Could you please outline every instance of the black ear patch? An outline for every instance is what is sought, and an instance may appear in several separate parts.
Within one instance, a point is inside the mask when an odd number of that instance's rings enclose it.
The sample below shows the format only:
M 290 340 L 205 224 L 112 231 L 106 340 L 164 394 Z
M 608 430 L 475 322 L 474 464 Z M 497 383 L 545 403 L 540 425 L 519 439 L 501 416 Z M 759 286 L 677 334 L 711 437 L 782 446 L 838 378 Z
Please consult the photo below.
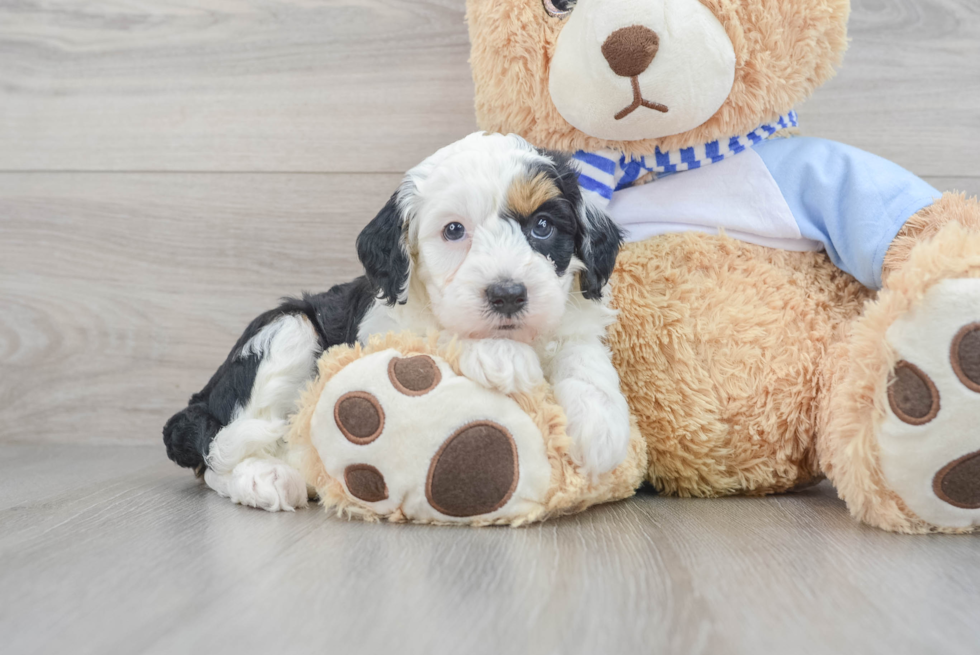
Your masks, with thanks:
M 583 228 L 576 242 L 576 254 L 584 263 L 586 268 L 580 275 L 580 284 L 583 294 L 587 299 L 600 300 L 602 296 L 602 290 L 612 274 L 620 248 L 623 242 L 623 231 L 602 211 L 583 200 L 581 215 Z
M 578 182 L 578 172 L 567 154 L 544 150 L 542 153 L 554 160 L 559 176 L 558 183 L 564 196 L 575 207 L 578 218 L 578 223 L 575 235 L 575 254 L 585 265 L 585 270 L 580 273 L 580 286 L 584 296 L 592 300 L 600 300 L 602 296 L 602 289 L 611 277 L 624 236 L 623 232 L 607 214 L 584 198 Z
M 357 238 L 356 246 L 359 259 L 364 267 L 366 276 L 379 295 L 389 305 L 394 305 L 407 284 L 410 264 L 404 241 L 404 218 L 398 205 L 398 191 L 389 200 L 381 211 L 362 231 Z

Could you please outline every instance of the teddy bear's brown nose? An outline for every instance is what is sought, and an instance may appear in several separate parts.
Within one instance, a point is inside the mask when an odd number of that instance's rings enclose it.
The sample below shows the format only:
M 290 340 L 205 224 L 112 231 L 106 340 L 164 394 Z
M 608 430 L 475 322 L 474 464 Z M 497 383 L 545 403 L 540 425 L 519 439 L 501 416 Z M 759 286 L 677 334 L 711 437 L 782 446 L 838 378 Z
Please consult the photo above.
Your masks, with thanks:
M 635 25 L 615 30 L 603 44 L 601 51 L 614 73 L 620 76 L 632 78 L 641 74 L 648 68 L 654 59 L 659 49 L 659 37 L 657 33 L 650 29 L 640 25 Z

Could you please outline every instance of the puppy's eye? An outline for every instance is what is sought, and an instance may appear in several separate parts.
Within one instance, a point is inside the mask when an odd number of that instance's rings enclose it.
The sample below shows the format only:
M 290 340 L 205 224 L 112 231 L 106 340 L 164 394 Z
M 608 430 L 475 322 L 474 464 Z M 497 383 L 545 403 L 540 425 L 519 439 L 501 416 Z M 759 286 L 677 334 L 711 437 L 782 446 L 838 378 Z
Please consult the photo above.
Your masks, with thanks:
M 571 13 L 577 0 L 542 0 L 545 10 L 550 16 L 557 17 L 566 17 Z
M 443 232 L 443 237 L 448 241 L 457 241 L 463 238 L 466 232 L 465 228 L 460 222 L 453 222 L 445 225 Z
M 539 218 L 531 231 L 531 233 L 534 238 L 544 240 L 552 236 L 555 230 L 554 226 L 550 220 L 546 218 Z

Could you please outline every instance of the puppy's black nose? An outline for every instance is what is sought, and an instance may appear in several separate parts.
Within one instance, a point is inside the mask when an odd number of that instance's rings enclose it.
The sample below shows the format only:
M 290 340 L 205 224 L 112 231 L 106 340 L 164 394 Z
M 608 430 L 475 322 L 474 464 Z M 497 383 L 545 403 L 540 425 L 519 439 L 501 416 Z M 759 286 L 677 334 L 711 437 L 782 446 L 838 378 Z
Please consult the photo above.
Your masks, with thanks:
M 491 284 L 486 290 L 487 300 L 492 311 L 509 318 L 521 311 L 527 303 L 527 291 L 524 284 L 510 281 Z

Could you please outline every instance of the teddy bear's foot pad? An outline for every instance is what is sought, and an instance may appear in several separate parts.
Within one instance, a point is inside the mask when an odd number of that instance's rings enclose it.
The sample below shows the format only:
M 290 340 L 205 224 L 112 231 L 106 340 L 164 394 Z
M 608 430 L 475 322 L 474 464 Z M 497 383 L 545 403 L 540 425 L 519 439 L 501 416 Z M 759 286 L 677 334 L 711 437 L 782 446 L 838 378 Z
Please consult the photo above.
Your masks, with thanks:
M 939 472 L 934 479 L 934 491 L 941 499 L 954 506 L 965 509 L 980 509 L 980 451 L 965 456 L 952 462 Z
M 513 439 L 506 429 L 490 421 L 483 421 L 466 426 L 458 431 L 443 444 L 431 462 L 426 487 L 426 497 L 432 506 L 445 515 L 456 517 L 468 517 L 492 513 L 504 505 L 513 493 L 518 481 L 518 453 Z
M 899 357 L 888 384 L 886 414 L 879 437 L 883 473 L 890 486 L 919 517 L 939 527 L 964 528 L 980 524 L 980 279 L 952 279 L 935 284 L 910 312 L 895 322 L 887 331 L 887 340 Z
M 426 354 L 407 358 L 392 349 L 365 356 L 345 368 L 327 382 L 311 422 L 311 439 L 329 476 L 341 482 L 350 501 L 369 514 L 432 522 L 508 522 L 531 514 L 544 503 L 551 472 L 541 432 L 515 401 L 456 374 L 444 361 Z

